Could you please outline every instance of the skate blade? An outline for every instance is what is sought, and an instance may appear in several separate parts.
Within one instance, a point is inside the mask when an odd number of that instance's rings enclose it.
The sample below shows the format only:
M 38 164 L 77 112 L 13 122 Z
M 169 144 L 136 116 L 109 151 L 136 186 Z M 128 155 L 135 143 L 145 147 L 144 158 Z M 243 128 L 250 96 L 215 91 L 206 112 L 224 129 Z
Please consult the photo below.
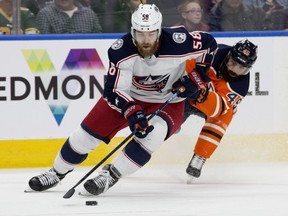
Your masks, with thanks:
M 36 191 L 35 191 L 28 187 L 28 189 L 27 187 L 24 191 L 24 193 L 29 193 L 38 192 Z
M 187 184 L 191 184 L 195 183 L 195 177 L 191 176 L 192 175 L 187 175 Z
M 83 189 L 77 193 L 79 194 L 77 195 L 87 197 L 96 196 L 90 193 L 84 189 Z

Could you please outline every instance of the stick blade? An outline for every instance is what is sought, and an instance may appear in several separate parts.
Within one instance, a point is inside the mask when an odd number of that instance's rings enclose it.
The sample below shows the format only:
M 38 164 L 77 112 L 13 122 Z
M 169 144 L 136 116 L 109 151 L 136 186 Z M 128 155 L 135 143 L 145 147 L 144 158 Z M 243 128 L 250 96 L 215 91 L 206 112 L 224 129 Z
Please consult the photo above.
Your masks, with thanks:
M 64 196 L 62 197 L 66 199 L 67 199 L 71 197 L 72 197 L 75 192 L 75 189 L 73 188 L 69 190 L 68 190 Z

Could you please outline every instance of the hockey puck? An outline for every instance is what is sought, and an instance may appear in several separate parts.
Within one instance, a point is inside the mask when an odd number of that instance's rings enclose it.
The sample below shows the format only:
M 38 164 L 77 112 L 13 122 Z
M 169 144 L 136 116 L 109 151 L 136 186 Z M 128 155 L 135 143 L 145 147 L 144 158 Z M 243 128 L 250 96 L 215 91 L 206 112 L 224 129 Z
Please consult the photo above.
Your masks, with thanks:
M 95 206 L 99 203 L 96 201 L 86 201 L 86 205 L 89 206 Z

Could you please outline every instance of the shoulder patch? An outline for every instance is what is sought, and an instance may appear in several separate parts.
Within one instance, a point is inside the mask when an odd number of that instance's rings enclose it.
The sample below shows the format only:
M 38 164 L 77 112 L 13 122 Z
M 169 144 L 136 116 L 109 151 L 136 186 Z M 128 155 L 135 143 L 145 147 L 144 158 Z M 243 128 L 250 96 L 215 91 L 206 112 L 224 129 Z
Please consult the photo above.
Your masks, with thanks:
M 118 39 L 118 40 L 114 42 L 111 46 L 111 47 L 113 50 L 117 50 L 121 48 L 123 45 L 123 40 L 122 39 Z
M 186 41 L 187 37 L 185 33 L 179 33 L 175 32 L 174 34 L 173 32 L 173 40 L 177 43 L 182 43 Z

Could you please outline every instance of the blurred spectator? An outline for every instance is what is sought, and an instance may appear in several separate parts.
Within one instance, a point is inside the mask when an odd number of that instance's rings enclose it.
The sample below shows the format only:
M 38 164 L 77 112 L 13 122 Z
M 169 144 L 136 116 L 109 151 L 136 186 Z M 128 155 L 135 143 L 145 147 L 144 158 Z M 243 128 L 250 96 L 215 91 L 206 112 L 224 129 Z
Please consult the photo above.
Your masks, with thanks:
M 263 10 L 265 11 L 265 30 L 283 30 L 285 27 L 285 21 L 286 23 L 287 18 L 285 15 L 284 6 L 283 6 L 276 0 L 266 0 L 263 6 Z
M 209 26 L 202 21 L 203 16 L 203 10 L 200 5 L 200 0 L 185 0 L 178 6 L 178 10 L 181 16 L 182 16 L 182 20 L 174 25 L 175 26 L 183 25 L 189 32 L 198 30 L 199 31 L 209 31 Z
M 285 18 L 286 16 L 284 26 L 284 30 L 288 30 L 288 8 L 284 10 Z
M 279 3 L 281 3 L 281 5 L 285 6 L 286 9 L 288 9 L 288 1 L 286 0 L 279 0 Z
M 265 5 L 267 1 L 269 5 L 269 2 L 274 2 L 271 0 L 242 0 L 246 3 L 245 4 L 249 5 L 253 5 L 257 7 L 263 7 L 264 3 Z M 278 4 L 279 4 L 285 8 L 287 8 L 288 6 L 288 1 L 286 0 L 276 0 Z
M 127 7 L 130 11 L 131 15 L 132 15 L 132 14 L 137 7 L 139 6 L 140 2 L 140 0 L 126 0 L 126 5 Z M 146 0 L 142 0 L 142 3 L 145 4 L 148 2 Z M 131 21 L 131 16 L 130 17 L 130 23 Z
M 120 30 L 122 25 L 118 26 L 120 24 L 114 24 L 121 21 L 121 20 L 116 21 L 119 14 L 123 13 L 124 9 L 125 1 L 127 0 L 91 0 L 90 4 L 90 8 L 98 15 L 100 24 L 101 24 L 104 33 L 110 33 L 123 32 Z
M 203 12 L 205 15 L 210 13 L 211 9 L 213 8 L 215 4 L 221 1 L 222 0 L 201 0 L 201 2 L 200 2 L 204 12 Z
M 92 0 L 77 0 L 82 6 L 86 7 L 90 7 L 91 3 L 91 1 L 94 1 Z
M 97 15 L 88 7 L 84 7 L 79 3 L 74 0 L 54 0 L 53 3 L 43 8 L 38 12 L 37 17 L 39 28 L 41 34 L 47 34 L 80 33 L 96 33 L 103 32 L 99 22 Z
M 13 21 L 13 0 L 0 0 L 0 34 L 11 34 L 13 33 L 13 29 L 12 25 Z M 36 19 L 33 13 L 26 8 L 21 7 L 20 10 L 20 20 L 21 34 L 35 34 L 39 33 L 37 26 Z
M 41 9 L 46 6 L 52 3 L 54 1 L 52 0 L 21 0 L 21 4 L 22 6 L 27 8 L 33 13 L 36 15 L 37 15 L 37 14 L 40 10 Z
M 131 15 L 132 13 L 140 3 L 140 0 L 90 0 L 90 5 L 91 9 L 97 13 L 104 32 L 107 33 L 124 33 L 130 32 L 131 26 Z M 146 0 L 143 0 L 144 5 L 146 2 Z
M 119 17 L 118 18 L 120 19 L 115 20 L 115 24 L 114 24 L 116 28 L 115 27 L 116 32 L 130 32 L 131 28 L 131 16 L 135 9 L 139 6 L 140 2 L 140 0 L 126 0 L 124 7 L 125 8 Z M 142 3 L 145 4 L 148 2 L 146 0 L 142 0 Z
M 177 9 L 177 7 L 179 3 L 179 1 L 175 0 L 147 0 L 147 3 L 150 4 L 154 4 L 160 9 L 163 16 L 163 20 L 162 25 L 164 27 L 166 27 L 174 25 L 174 23 L 181 19 L 181 17 L 178 12 Z
M 264 30 L 264 23 L 265 13 L 263 9 L 254 7 L 246 4 L 241 0 L 222 0 L 216 4 L 211 10 L 211 12 L 208 17 L 208 24 L 210 27 L 210 31 L 251 31 Z

